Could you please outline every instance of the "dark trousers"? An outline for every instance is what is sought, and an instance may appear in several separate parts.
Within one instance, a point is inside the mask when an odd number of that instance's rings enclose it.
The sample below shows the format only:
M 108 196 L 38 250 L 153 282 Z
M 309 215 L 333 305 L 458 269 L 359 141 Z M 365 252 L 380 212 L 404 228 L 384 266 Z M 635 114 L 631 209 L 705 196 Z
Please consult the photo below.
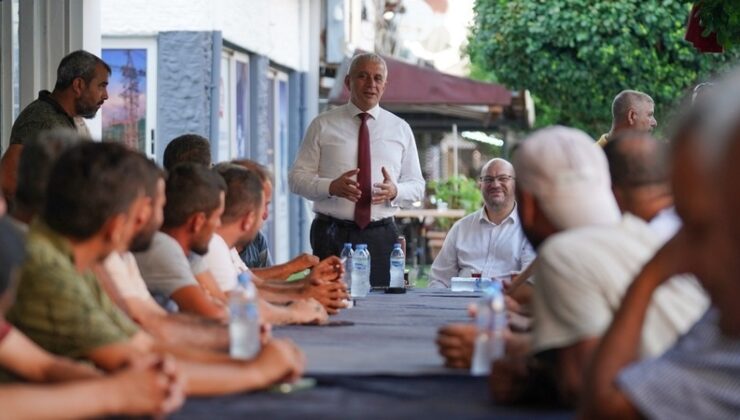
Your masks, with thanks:
M 390 280 L 389 270 L 390 266 L 390 254 L 400 233 L 392 218 L 384 219 L 370 223 L 365 229 L 361 229 L 352 221 L 341 220 L 324 215 L 318 214 L 311 226 L 310 238 L 313 254 L 322 259 L 332 255 L 340 256 L 344 243 L 352 243 L 354 250 L 357 244 L 367 244 L 371 259 L 371 272 L 370 279 L 372 287 L 388 287 Z

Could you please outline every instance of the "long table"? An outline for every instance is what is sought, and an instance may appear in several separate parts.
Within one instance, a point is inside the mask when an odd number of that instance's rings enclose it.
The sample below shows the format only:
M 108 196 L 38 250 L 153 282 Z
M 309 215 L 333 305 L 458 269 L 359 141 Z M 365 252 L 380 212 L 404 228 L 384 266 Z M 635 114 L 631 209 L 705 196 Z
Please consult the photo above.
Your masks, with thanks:
M 265 392 L 214 398 L 190 399 L 174 419 L 299 418 L 409 418 L 413 417 L 469 419 L 486 418 L 571 418 L 573 413 L 549 409 L 495 406 L 488 397 L 486 379 L 471 377 L 467 371 L 445 369 L 434 342 L 439 327 L 450 322 L 466 322 L 467 304 L 475 301 L 477 295 L 430 289 L 418 289 L 397 295 L 373 292 L 366 298 L 356 301 L 356 306 L 332 318 L 329 326 L 295 326 L 275 328 L 274 336 L 292 338 L 303 350 L 307 357 L 306 377 L 316 378 L 317 387 L 288 394 Z

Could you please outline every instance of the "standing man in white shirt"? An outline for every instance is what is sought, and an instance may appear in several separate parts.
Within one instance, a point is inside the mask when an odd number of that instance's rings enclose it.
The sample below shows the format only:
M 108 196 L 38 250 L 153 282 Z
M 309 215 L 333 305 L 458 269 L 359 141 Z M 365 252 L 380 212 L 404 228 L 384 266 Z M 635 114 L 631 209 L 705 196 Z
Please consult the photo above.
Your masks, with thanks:
M 389 282 L 389 257 L 399 232 L 392 218 L 399 206 L 405 206 L 423 197 L 425 183 L 421 173 L 416 145 L 410 126 L 404 121 L 378 105 L 387 85 L 387 65 L 378 54 L 366 53 L 354 56 L 344 82 L 350 93 L 351 99 L 347 104 L 323 113 L 313 120 L 306 133 L 300 150 L 289 177 L 291 191 L 313 201 L 316 215 L 311 228 L 311 242 L 313 253 L 321 259 L 339 254 L 345 242 L 366 243 L 371 254 L 371 285 L 376 286 L 387 286 Z
M 527 267 L 535 259 L 535 252 L 525 237 L 516 211 L 515 192 L 515 174 L 513 166 L 504 159 L 494 158 L 483 166 L 479 180 L 479 187 L 484 199 L 484 206 L 479 210 L 465 217 L 454 224 L 450 230 L 439 254 L 432 264 L 430 280 L 431 287 L 449 287 L 451 277 L 459 276 L 468 277 L 475 271 L 487 277 L 517 273 Z

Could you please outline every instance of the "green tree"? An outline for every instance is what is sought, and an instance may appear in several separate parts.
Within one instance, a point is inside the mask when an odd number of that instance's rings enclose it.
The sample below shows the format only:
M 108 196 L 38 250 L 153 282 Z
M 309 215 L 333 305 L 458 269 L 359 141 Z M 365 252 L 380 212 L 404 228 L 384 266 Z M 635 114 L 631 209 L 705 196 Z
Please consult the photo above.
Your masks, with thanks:
M 660 125 L 692 86 L 723 70 L 740 57 L 736 52 L 721 54 L 700 54 L 683 38 L 691 5 L 688 1 L 668 0 L 476 0 L 475 19 L 468 51 L 477 75 L 487 73 L 487 77 L 502 83 L 513 89 L 529 89 L 534 96 L 539 126 L 557 123 L 578 127 L 597 137 L 608 130 L 611 124 L 611 101 L 618 92 L 625 89 L 637 89 L 650 94 L 656 102 L 656 114 Z

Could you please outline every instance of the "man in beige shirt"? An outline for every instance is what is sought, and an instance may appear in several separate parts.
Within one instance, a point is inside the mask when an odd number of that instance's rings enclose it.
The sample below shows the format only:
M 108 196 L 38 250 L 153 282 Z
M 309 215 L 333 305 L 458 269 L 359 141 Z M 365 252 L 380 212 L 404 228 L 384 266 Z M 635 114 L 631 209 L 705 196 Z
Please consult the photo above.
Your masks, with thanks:
M 654 116 L 654 101 L 648 94 L 634 90 L 624 90 L 615 97 L 612 104 L 612 126 L 610 131 L 604 134 L 597 140 L 597 144 L 602 147 L 616 134 L 623 131 L 630 130 L 645 132 L 651 132 L 657 126 L 657 122 Z

